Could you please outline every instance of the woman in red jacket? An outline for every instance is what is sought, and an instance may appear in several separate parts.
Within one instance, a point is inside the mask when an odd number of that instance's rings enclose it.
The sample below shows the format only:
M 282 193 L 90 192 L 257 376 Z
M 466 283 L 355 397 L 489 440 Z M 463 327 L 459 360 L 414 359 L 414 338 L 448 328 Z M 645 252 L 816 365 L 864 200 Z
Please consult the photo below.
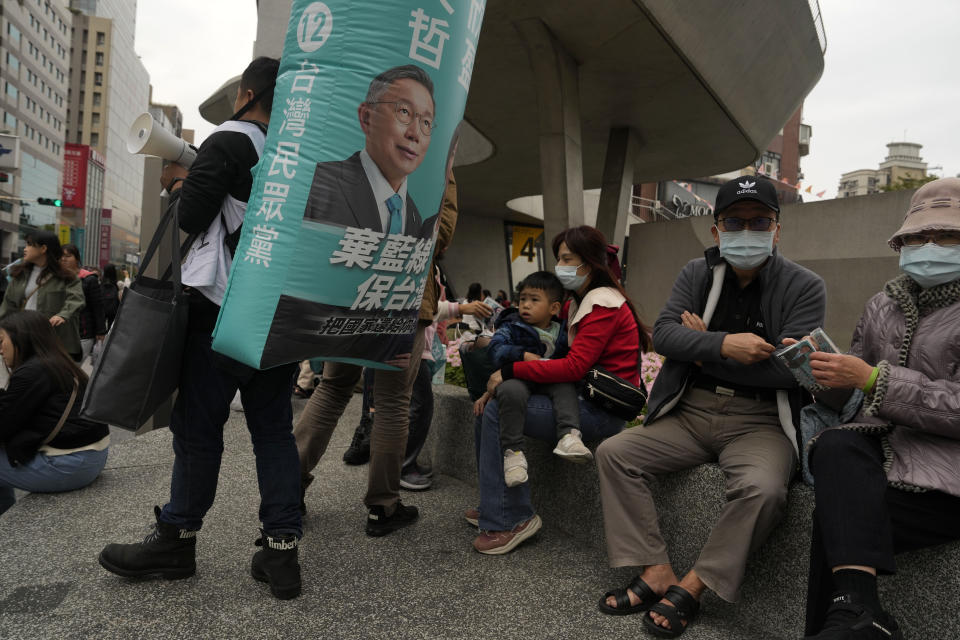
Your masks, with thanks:
M 487 386 L 490 393 L 505 379 L 516 378 L 541 383 L 579 382 L 596 365 L 636 385 L 640 384 L 638 366 L 641 351 L 651 347 L 649 331 L 640 319 L 619 281 L 620 270 L 615 248 L 608 245 L 602 233 L 587 225 L 564 230 L 554 238 L 552 248 L 557 261 L 556 274 L 573 298 L 568 314 L 569 354 L 561 359 L 509 363 L 492 375 Z M 530 502 L 529 482 L 511 488 L 505 485 L 497 401 L 491 399 L 476 422 L 480 508 L 468 510 L 466 518 L 482 530 L 473 543 L 477 551 L 487 554 L 505 554 L 539 530 L 541 523 Z M 584 440 L 598 440 L 619 433 L 625 422 L 580 398 L 580 430 Z M 548 396 L 533 395 L 528 402 L 524 434 L 552 442 L 556 439 L 553 410 Z

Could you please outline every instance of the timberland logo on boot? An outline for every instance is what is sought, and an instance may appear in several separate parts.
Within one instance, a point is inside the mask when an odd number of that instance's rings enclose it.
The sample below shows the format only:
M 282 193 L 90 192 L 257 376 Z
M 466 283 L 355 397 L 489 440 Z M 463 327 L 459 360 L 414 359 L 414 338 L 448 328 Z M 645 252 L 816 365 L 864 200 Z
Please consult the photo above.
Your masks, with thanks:
M 181 529 L 179 531 L 179 539 L 186 539 L 195 538 L 198 532 L 194 530 L 193 531 Z
M 377 521 L 380 519 L 378 515 L 372 512 L 368 514 L 368 519 Z
M 297 548 L 298 543 L 295 537 L 289 540 L 267 537 L 269 548 L 280 551 L 288 551 Z

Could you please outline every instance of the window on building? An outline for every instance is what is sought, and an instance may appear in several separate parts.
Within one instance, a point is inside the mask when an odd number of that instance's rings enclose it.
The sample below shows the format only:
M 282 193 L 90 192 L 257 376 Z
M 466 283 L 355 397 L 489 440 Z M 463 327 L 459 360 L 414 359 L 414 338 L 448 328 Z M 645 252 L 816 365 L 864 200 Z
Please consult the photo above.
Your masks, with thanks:
M 95 72 L 94 75 L 94 82 L 95 86 L 102 86 L 103 84 L 103 74 L 100 72 Z
M 18 123 L 16 117 L 9 113 L 5 112 L 3 121 L 6 128 L 15 133 L 17 130 Z
M 19 93 L 17 87 L 6 81 L 5 86 L 5 90 L 6 94 L 15 100 L 18 98 Z
M 100 32 L 98 31 L 96 35 L 96 45 L 101 46 L 105 44 L 105 34 L 104 32 Z
M 99 144 L 99 134 L 95 132 L 92 132 L 90 138 L 90 145 L 93 146 L 98 146 Z
M 19 45 L 21 36 L 19 29 L 11 23 L 8 22 L 7 28 L 7 32 L 12 42 Z
M 98 92 L 94 92 L 93 95 L 93 106 L 101 106 L 102 93 Z
M 20 65 L 18 58 L 17 58 L 8 52 L 6 55 L 6 60 L 8 68 L 14 73 L 18 74 Z
M 88 30 L 84 28 L 82 36 L 82 44 L 86 46 L 88 39 Z
M 104 53 L 100 51 L 96 51 L 98 52 L 95 52 L 95 65 L 98 66 L 103 66 L 104 64 Z
M 91 115 L 91 124 L 97 127 L 100 123 L 101 118 L 100 113 L 94 111 Z

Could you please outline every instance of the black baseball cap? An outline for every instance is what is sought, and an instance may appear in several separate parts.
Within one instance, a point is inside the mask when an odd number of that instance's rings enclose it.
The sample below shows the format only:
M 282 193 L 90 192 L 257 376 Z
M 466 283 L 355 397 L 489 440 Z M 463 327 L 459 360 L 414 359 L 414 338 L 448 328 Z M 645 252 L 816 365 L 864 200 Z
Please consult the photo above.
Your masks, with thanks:
M 753 200 L 759 202 L 779 215 L 780 209 L 777 192 L 772 183 L 763 177 L 757 176 L 744 175 L 729 181 L 720 187 L 715 201 L 714 216 L 716 220 L 721 212 L 736 203 L 745 200 Z

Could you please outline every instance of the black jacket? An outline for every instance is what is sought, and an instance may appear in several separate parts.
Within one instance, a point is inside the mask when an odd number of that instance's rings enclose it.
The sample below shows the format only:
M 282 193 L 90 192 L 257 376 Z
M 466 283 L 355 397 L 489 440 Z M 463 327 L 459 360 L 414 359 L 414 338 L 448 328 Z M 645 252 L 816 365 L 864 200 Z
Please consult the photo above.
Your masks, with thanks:
M 115 282 L 104 280 L 101 285 L 101 289 L 104 312 L 105 319 L 108 327 L 113 324 L 119 305 L 119 288 Z
M 79 313 L 79 329 L 81 339 L 88 339 L 107 334 L 103 293 L 99 280 L 96 275 L 91 273 L 81 279 L 86 306 Z
M 70 397 L 70 392 L 61 392 L 47 369 L 36 358 L 32 358 L 12 371 L 7 390 L 0 390 L 0 448 L 4 449 L 11 464 L 15 466 L 31 460 L 43 442 L 59 421 Z M 61 449 L 73 449 L 93 444 L 109 434 L 108 426 L 79 418 L 84 389 L 81 385 L 68 419 L 58 434 L 48 445 Z

